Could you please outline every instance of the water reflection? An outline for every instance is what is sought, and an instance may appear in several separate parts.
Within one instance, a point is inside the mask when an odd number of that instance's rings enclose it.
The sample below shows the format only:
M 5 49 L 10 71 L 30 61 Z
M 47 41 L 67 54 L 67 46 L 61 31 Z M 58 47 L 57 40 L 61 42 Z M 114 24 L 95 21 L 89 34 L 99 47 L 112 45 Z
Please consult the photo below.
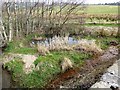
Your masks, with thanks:
M 47 38 L 44 40 L 36 41 L 32 41 L 32 44 L 37 44 L 37 43 L 45 45 L 47 48 L 51 43 L 52 41 L 56 40 L 56 37 L 51 37 L 53 38 Z M 62 38 L 66 39 L 68 45 L 73 45 L 78 43 L 78 40 L 72 37 L 64 37 Z

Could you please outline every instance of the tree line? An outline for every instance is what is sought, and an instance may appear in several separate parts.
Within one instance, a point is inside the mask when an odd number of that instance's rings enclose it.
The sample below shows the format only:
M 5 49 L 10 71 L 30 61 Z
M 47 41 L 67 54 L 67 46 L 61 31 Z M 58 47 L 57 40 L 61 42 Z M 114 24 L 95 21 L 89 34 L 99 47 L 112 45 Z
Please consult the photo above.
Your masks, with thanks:
M 45 1 L 41 2 L 38 0 L 38 2 L 5 2 L 1 5 L 0 20 L 0 36 L 2 40 L 9 41 L 9 42 L 15 39 L 18 39 L 23 38 L 29 35 L 29 34 L 38 33 L 36 34 L 41 33 L 39 34 L 45 33 L 49 34 L 49 33 L 53 34 L 52 33 L 58 34 L 63 31 L 65 24 L 70 22 L 71 16 L 77 12 L 78 11 L 82 9 L 83 7 L 82 8 L 83 1 L 79 1 L 79 4 L 78 2 L 74 0 L 70 0 L 70 2 L 65 3 L 60 0 L 57 3 L 52 0 L 52 2 L 50 2 L 50 0 Z

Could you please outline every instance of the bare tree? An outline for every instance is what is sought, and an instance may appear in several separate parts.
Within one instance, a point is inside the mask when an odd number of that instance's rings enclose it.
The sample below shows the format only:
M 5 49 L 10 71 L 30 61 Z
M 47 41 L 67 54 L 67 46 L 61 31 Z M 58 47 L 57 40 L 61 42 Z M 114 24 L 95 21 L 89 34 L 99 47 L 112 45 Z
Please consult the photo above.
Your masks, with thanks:
M 17 37 L 18 38 L 24 37 L 30 34 L 36 33 L 37 32 L 46 34 L 61 33 L 66 23 L 68 23 L 68 21 L 72 20 L 72 14 L 75 14 L 78 9 L 78 7 L 84 2 L 80 1 L 78 2 L 74 0 L 70 0 L 66 2 L 59 0 L 59 2 L 55 2 L 54 0 L 50 1 L 51 0 L 42 0 L 42 2 L 39 1 L 41 0 L 31 2 L 31 0 L 24 2 L 21 0 L 21 2 L 18 0 L 20 2 L 6 2 L 2 5 L 6 8 L 1 12 L 3 15 L 3 16 L 0 21 L 1 22 L 2 34 L 0 34 L 4 36 L 6 40 L 12 41 L 13 39 Z M 3 18 L 4 23 L 3 25 L 2 19 Z

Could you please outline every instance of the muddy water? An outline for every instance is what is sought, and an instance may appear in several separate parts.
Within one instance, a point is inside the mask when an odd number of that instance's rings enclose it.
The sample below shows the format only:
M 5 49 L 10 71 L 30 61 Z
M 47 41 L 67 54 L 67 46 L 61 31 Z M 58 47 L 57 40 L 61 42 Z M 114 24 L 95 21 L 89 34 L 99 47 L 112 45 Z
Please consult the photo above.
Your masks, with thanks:
M 5 88 L 9 88 L 13 85 L 11 83 L 12 81 L 11 76 L 9 72 L 7 70 L 3 69 L 2 65 L 3 65 L 1 61 L 0 63 L 0 89 Z
M 2 70 L 2 88 L 10 88 L 12 85 L 12 81 L 11 76 L 9 72 L 5 70 Z
M 2 79 L 2 88 L 11 88 L 12 86 L 12 78 L 10 72 L 9 72 L 5 69 L 2 68 L 2 64 L 0 65 L 1 67 L 1 74 L 2 72 L 1 76 L 2 75 L 1 79 L 2 77 L 1 81 Z

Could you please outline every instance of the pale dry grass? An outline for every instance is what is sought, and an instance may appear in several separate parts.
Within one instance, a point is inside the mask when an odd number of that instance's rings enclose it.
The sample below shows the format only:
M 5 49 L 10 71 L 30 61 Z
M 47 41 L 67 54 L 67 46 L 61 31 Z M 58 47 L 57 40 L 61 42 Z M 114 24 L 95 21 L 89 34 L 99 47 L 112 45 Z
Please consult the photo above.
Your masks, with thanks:
M 72 47 L 76 50 L 84 50 L 90 52 L 92 52 L 98 54 L 102 54 L 103 52 L 103 51 L 100 47 L 100 46 L 96 44 L 96 40 L 92 40 L 82 39 L 77 42 L 79 43 L 75 45 Z
M 92 26 L 90 27 L 85 27 L 85 30 L 82 32 L 85 34 L 89 34 L 94 35 L 97 36 L 95 35 L 106 36 L 117 36 L 118 31 L 118 27 L 111 27 L 97 26 Z
M 62 72 L 64 72 L 68 69 L 73 67 L 73 64 L 69 58 L 64 57 L 64 58 L 61 63 Z
M 96 40 L 92 40 L 82 39 L 77 41 L 79 42 L 73 45 L 69 45 L 68 41 L 68 37 L 67 36 L 65 37 L 59 37 L 55 36 L 51 41 L 47 47 L 44 43 L 42 44 L 38 44 L 37 48 L 39 53 L 42 55 L 45 55 L 51 53 L 48 51 L 57 51 L 64 50 L 68 51 L 77 50 L 83 50 L 88 52 L 92 52 L 98 54 L 102 54 L 103 52 L 103 50 L 99 47 L 101 46 L 96 44 Z
M 48 47 L 47 49 L 44 45 L 38 44 L 37 45 L 37 49 L 39 53 L 39 54 L 44 56 L 50 53 Z
M 55 36 L 51 41 L 49 44 L 48 48 L 50 51 L 57 50 L 57 51 L 62 50 L 67 50 L 67 51 L 72 50 L 71 46 L 68 44 L 68 36 L 64 37 Z

